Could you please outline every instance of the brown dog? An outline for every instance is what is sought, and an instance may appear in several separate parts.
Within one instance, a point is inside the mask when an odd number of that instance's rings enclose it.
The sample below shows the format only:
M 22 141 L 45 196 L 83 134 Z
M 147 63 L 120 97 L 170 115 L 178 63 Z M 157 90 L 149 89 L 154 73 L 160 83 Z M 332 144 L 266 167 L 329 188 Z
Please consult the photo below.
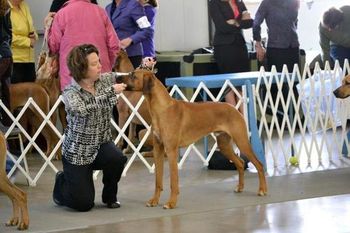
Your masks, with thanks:
M 349 96 L 350 96 L 350 75 L 346 75 L 342 81 L 342 85 L 335 90 L 333 92 L 336 97 L 336 98 L 340 98 L 343 99 Z
M 50 97 L 42 86 L 36 83 L 24 82 L 25 83 L 10 84 L 10 100 L 11 112 L 18 108 L 24 106 L 30 97 L 33 98 L 34 102 L 40 107 L 44 114 L 48 114 L 50 109 Z M 49 126 L 45 126 L 41 132 L 45 138 L 47 142 L 47 148 L 46 155 L 49 155 L 58 142 L 58 137 Z M 30 123 L 33 127 L 34 130 L 38 129 L 43 120 L 42 116 L 39 113 L 31 104 L 28 109 L 29 109 L 30 119 Z M 51 120 L 54 124 L 56 117 L 52 117 Z M 60 156 L 60 151 L 58 151 L 56 156 Z
M 10 85 L 10 100 L 11 112 L 20 107 L 24 106 L 30 96 L 32 97 L 35 103 L 40 107 L 43 112 L 47 115 L 58 99 L 60 95 L 60 86 L 58 77 L 46 75 L 48 72 L 49 66 L 42 66 L 44 63 L 47 55 L 44 53 L 39 56 L 38 63 L 38 75 L 35 83 L 28 82 L 13 84 Z M 30 106 L 29 118 L 27 112 L 21 119 L 21 123 L 24 127 L 29 124 L 32 125 L 34 130 L 38 129 L 43 120 L 42 116 L 38 112 L 31 104 Z M 59 138 L 49 126 L 45 126 L 41 132 L 43 135 L 47 143 L 47 148 L 46 155 L 49 155 L 58 142 Z M 63 104 L 60 104 L 58 109 L 59 111 L 59 115 L 63 128 L 66 126 L 65 113 Z M 51 117 L 51 122 L 56 126 L 57 118 L 57 114 L 53 113 Z M 56 156 L 57 160 L 61 158 L 61 151 L 59 149 Z
M 187 146 L 212 132 L 216 132 L 218 146 L 223 154 L 236 165 L 239 176 L 239 182 L 234 192 L 239 192 L 243 191 L 244 185 L 244 162 L 234 153 L 232 141 L 236 144 L 242 154 L 244 154 L 254 165 L 258 171 L 259 183 L 258 195 L 262 196 L 267 194 L 267 186 L 262 163 L 258 160 L 251 147 L 245 122 L 243 116 L 233 107 L 226 103 L 205 102 L 203 103 L 190 103 L 183 101 L 176 100 L 170 97 L 166 89 L 153 73 L 149 71 L 137 69 L 129 75 L 121 76 L 120 80 L 128 85 L 127 89 L 135 91 L 142 91 L 147 101 L 152 118 L 153 143 L 154 145 L 153 150 L 155 165 L 155 172 L 156 176 L 154 196 L 147 202 L 147 206 L 152 207 L 158 205 L 161 192 L 163 189 L 163 163 L 165 151 L 166 151 L 168 158 L 170 170 L 170 181 L 171 191 L 170 198 L 162 208 L 168 209 L 175 208 L 177 203 L 177 197 L 179 193 L 178 174 L 177 160 L 178 156 L 178 148 Z
M 115 66 L 114 67 L 114 71 L 127 73 L 133 71 L 134 68 L 125 50 L 121 50 L 118 55 Z M 119 116 L 118 123 L 119 127 L 122 128 L 131 114 L 131 110 L 123 98 L 119 98 L 116 106 L 117 106 Z M 131 142 L 135 143 L 137 139 L 136 136 L 136 125 L 143 125 L 139 118 L 135 116 L 132 120 L 130 126 L 129 124 L 128 138 Z M 142 95 L 142 92 L 127 91 L 122 92 L 132 105 L 135 107 Z M 138 112 L 147 123 L 147 124 L 151 124 L 151 117 L 145 100 L 141 105 Z M 130 153 L 133 151 L 129 145 L 122 151 L 125 153 Z M 122 138 L 118 143 L 118 147 L 122 148 L 123 142 Z M 151 142 L 145 145 L 151 146 Z M 147 139 L 146 143 L 150 141 Z
M 7 176 L 5 169 L 6 157 L 7 153 L 6 146 L 6 140 L 3 134 L 0 131 L 0 187 L 0 191 L 4 193 L 9 197 L 12 202 L 13 208 L 13 215 L 10 220 L 6 224 L 6 226 L 18 226 L 18 230 L 24 230 L 28 229 L 29 223 L 29 217 L 27 205 L 27 197 L 26 193 L 10 182 Z

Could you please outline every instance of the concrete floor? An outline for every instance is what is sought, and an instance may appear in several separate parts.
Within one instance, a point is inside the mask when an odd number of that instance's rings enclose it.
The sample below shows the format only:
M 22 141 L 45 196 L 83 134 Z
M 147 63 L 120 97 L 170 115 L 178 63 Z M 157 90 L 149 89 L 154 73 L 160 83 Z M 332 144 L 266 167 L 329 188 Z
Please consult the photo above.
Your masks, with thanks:
M 169 176 L 167 166 L 164 178 L 164 190 L 158 207 L 150 208 L 145 207 L 145 202 L 152 196 L 154 184 L 154 178 L 140 161 L 136 161 L 130 168 L 126 176 L 121 179 L 118 198 L 123 206 L 119 209 L 106 209 L 100 200 L 101 190 L 101 174 L 95 183 L 96 191 L 95 208 L 88 213 L 78 213 L 63 207 L 56 207 L 51 200 L 54 175 L 53 169 L 47 168 L 35 187 L 26 187 L 24 177 L 18 174 L 16 183 L 28 193 L 30 216 L 30 227 L 28 232 L 85 232 L 89 233 L 96 232 L 102 233 L 117 232 L 125 233 L 140 232 L 144 233 L 165 232 L 177 233 L 190 232 L 212 233 L 233 232 L 315 232 L 350 232 L 350 223 L 347 218 L 350 214 L 350 187 L 349 182 L 350 170 L 348 166 L 339 165 L 329 169 L 321 169 L 317 166 L 312 173 L 300 166 L 299 168 L 289 167 L 276 168 L 268 170 L 267 177 L 269 192 L 265 198 L 256 196 L 258 185 L 257 175 L 252 167 L 245 172 L 245 191 L 239 194 L 232 192 L 238 178 L 236 171 L 215 171 L 206 169 L 196 156 L 190 156 L 180 172 L 180 193 L 178 207 L 172 210 L 163 210 L 161 205 L 166 201 L 169 193 Z M 6 222 L 11 213 L 11 204 L 6 196 L 0 194 L 1 211 L 0 222 Z M 33 155 L 29 157 L 29 164 L 32 171 L 38 170 L 42 162 L 37 156 Z M 8 228 L 1 224 L 0 232 L 17 232 L 16 228 Z M 55 166 L 61 169 L 61 161 L 54 161 Z M 345 164 L 349 163 L 349 159 L 345 159 Z

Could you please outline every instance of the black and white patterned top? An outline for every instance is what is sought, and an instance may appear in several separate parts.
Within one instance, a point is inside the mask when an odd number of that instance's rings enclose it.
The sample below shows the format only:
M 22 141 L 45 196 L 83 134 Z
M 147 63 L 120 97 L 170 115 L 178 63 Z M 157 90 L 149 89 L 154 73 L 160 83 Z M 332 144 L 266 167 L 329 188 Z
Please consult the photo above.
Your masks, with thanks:
M 70 163 L 76 165 L 84 165 L 91 164 L 95 159 L 100 145 L 104 143 L 112 140 L 110 120 L 112 116 L 112 107 L 117 103 L 117 96 L 112 86 L 115 82 L 115 73 L 106 73 L 101 75 L 100 79 L 95 82 L 95 96 L 85 90 L 73 80 L 71 85 L 64 90 L 63 95 L 68 124 L 64 134 L 64 139 L 62 147 L 63 157 Z

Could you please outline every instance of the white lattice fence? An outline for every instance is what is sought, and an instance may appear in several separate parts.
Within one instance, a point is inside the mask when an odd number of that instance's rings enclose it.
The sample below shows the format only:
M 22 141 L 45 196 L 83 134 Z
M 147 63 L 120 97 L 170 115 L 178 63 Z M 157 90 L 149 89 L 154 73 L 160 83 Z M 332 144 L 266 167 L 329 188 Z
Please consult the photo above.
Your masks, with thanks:
M 272 71 L 273 75 L 269 76 L 264 75 L 264 70 L 255 88 L 255 99 L 259 122 L 258 126 L 260 137 L 264 139 L 265 143 L 265 153 L 272 155 L 274 168 L 280 165 L 287 165 L 291 155 L 295 156 L 299 159 L 306 161 L 310 166 L 312 157 L 321 165 L 324 153 L 326 153 L 330 162 L 336 159 L 342 159 L 342 148 L 344 143 L 348 146 L 346 123 L 349 113 L 349 101 L 336 99 L 333 94 L 333 90 L 337 87 L 341 85 L 341 81 L 345 75 L 349 73 L 349 65 L 347 61 L 342 69 L 337 62 L 335 68 L 331 69 L 327 63 L 323 71 L 317 64 L 312 74 L 308 64 L 301 75 L 297 65 L 290 74 L 285 66 L 280 76 L 275 70 Z M 271 93 L 272 89 L 272 83 L 276 83 L 277 87 L 277 94 L 273 97 Z M 295 85 L 299 98 L 296 97 L 293 92 L 293 85 Z M 287 88 L 287 93 L 283 94 L 282 89 L 283 83 Z M 261 96 L 261 90 L 266 87 L 266 96 Z
M 312 74 L 307 64 L 301 74 L 296 64 L 291 74 L 285 66 L 282 73 L 277 73 L 274 68 L 268 76 L 262 67 L 260 71 L 260 76 L 254 86 L 254 100 L 248 100 L 245 85 L 240 92 L 230 81 L 226 81 L 216 97 L 202 82 L 196 89 L 189 100 L 177 86 L 172 87 L 170 95 L 182 100 L 192 102 L 200 95 L 204 96 L 207 100 L 220 101 L 227 89 L 232 89 L 239 98 L 236 108 L 243 104 L 244 110 L 244 115 L 247 116 L 247 107 L 248 101 L 254 101 L 259 133 L 264 142 L 266 154 L 272 157 L 274 166 L 287 165 L 289 157 L 293 155 L 300 159 L 305 158 L 310 164 L 314 154 L 318 154 L 315 158 L 321 161 L 321 153 L 327 153 L 330 161 L 334 158 L 341 159 L 341 155 L 343 143 L 349 148 L 347 136 L 346 122 L 349 114 L 348 100 L 335 100 L 332 92 L 340 83 L 345 74 L 350 73 L 349 65 L 347 61 L 342 70 L 337 62 L 333 71 L 327 63 L 324 71 L 317 65 Z M 9 176 L 18 168 L 25 176 L 31 185 L 35 185 L 46 168 L 50 167 L 55 173 L 57 169 L 51 161 L 61 146 L 63 138 L 62 134 L 49 119 L 55 111 L 62 100 L 61 96 L 47 115 L 43 113 L 33 100 L 30 98 L 16 118 L 6 108 L 0 101 L 0 107 L 4 109 L 14 122 L 4 134 L 7 138 L 16 126 L 29 141 L 19 158 L 9 156 L 15 163 L 15 167 L 10 171 Z M 141 160 L 150 172 L 154 172 L 154 165 L 152 160 L 144 158 L 140 151 L 147 137 L 151 132 L 151 128 L 137 111 L 144 100 L 143 96 L 134 107 L 124 95 L 120 95 L 128 105 L 132 112 L 125 125 L 121 128 L 111 119 L 111 125 L 118 132 L 114 141 L 125 140 L 130 146 L 133 151 L 124 170 L 124 176 L 137 158 Z M 44 120 L 32 137 L 27 133 L 18 122 L 29 105 L 35 107 Z M 50 155 L 46 155 L 35 142 L 35 140 L 46 124 L 61 138 Z M 214 141 L 208 148 L 208 157 L 195 143 L 185 149 L 178 164 L 180 169 L 192 151 L 198 156 L 205 166 L 217 147 L 214 135 L 210 134 Z M 31 146 L 34 146 L 44 161 L 37 174 L 32 174 L 24 168 L 21 163 L 25 158 Z M 127 137 L 127 127 L 135 116 L 139 119 L 148 131 L 136 146 Z M 292 90 L 296 83 L 299 94 L 299 99 L 295 96 Z M 275 84 L 278 89 L 271 88 Z M 287 90 L 283 96 L 283 89 Z M 271 91 L 277 93 L 272 96 Z

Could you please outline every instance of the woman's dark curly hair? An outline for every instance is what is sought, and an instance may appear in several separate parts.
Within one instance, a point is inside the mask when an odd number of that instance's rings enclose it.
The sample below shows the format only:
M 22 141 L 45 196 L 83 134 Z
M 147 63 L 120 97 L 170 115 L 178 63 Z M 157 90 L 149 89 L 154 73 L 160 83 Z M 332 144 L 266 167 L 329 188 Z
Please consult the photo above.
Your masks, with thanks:
M 87 72 L 88 66 L 88 61 L 87 56 L 92 53 L 96 53 L 98 56 L 98 50 L 94 45 L 90 44 L 83 44 L 73 48 L 69 53 L 67 59 L 67 65 L 70 72 L 70 74 L 76 82 L 78 82 L 85 78 Z
M 156 7 L 158 7 L 158 1 L 156 0 L 149 0 L 148 2 L 151 6 Z

